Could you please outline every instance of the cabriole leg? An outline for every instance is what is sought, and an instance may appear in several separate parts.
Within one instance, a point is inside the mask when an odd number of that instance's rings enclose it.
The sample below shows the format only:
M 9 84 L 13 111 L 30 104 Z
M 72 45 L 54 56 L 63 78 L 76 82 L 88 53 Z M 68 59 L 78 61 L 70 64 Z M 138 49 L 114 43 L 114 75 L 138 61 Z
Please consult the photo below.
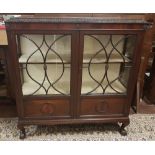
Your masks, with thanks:
M 26 137 L 25 129 L 23 125 L 18 125 L 18 129 L 20 130 L 20 137 L 18 138 L 23 139 Z
M 126 132 L 125 127 L 129 125 L 129 121 L 122 123 L 121 128 L 120 126 L 120 131 L 119 131 L 122 136 L 126 136 L 127 134 L 127 130 Z

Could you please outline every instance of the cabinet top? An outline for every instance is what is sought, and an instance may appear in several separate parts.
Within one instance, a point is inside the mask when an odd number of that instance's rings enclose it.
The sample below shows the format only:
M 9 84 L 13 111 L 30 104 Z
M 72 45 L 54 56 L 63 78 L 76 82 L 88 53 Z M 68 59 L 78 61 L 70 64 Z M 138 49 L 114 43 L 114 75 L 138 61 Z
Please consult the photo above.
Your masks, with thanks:
M 126 24 L 135 24 L 133 23 L 140 24 L 147 24 L 151 23 L 145 20 L 135 19 L 125 19 L 113 18 L 115 19 L 111 18 L 97 17 L 51 17 L 53 18 L 46 17 L 42 18 L 44 17 L 19 17 L 17 18 L 12 18 L 6 21 L 6 23 L 80 23 L 78 24 L 83 23 L 97 23 L 110 24 L 114 24 L 116 23 L 121 24 L 125 23 Z

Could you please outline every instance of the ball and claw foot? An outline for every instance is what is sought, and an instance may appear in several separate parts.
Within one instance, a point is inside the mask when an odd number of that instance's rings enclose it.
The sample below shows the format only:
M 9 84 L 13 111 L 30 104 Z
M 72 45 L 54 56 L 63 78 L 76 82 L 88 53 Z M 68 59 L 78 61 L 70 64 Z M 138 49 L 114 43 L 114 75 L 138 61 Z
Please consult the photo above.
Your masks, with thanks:
M 26 136 L 25 129 L 23 128 L 24 129 L 20 129 L 20 139 L 24 139 Z
M 120 131 L 119 131 L 122 136 L 126 136 L 127 135 L 127 131 L 124 129 L 127 125 L 126 124 L 122 124 L 121 128 L 120 126 Z
M 122 136 L 126 136 L 127 135 L 127 131 L 124 129 L 120 129 L 120 133 Z

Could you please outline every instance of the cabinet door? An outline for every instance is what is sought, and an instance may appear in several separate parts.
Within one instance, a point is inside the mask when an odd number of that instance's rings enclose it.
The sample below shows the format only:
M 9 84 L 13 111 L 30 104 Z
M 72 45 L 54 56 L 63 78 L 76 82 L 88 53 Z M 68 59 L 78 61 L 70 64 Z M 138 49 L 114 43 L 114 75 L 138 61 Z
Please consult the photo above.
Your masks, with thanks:
M 116 31 L 102 32 L 104 31 L 88 31 L 86 32 L 81 32 L 81 45 L 82 49 L 81 54 L 81 73 L 80 104 L 80 113 L 83 115 L 87 114 L 92 115 L 97 115 L 108 114 L 112 113 L 115 114 L 119 114 L 123 113 L 123 107 L 124 107 L 123 103 L 125 102 L 124 98 L 120 98 L 123 96 L 128 96 L 131 92 L 133 88 L 130 87 L 130 85 L 135 83 L 135 79 L 134 75 L 136 71 L 136 64 L 134 63 L 136 54 L 137 39 L 137 35 L 130 32 L 129 34 L 126 32 L 120 33 Z M 111 100 L 105 98 L 110 96 Z M 121 108 L 113 108 L 117 106 L 117 105 Z
M 24 96 L 27 95 L 69 95 L 71 94 L 70 90 L 70 86 L 71 64 L 71 35 L 57 34 L 48 35 L 32 34 L 21 34 L 23 35 L 19 35 L 20 44 L 19 57 L 20 68 L 22 85 L 22 92 Z
M 23 104 L 25 104 L 21 107 L 25 110 L 25 114 L 28 114 L 28 116 L 34 116 L 35 112 L 37 117 L 42 115 L 41 108 L 45 109 L 44 106 L 48 109 L 47 107 L 53 107 L 57 111 L 52 110 L 55 116 L 59 116 L 59 112 L 63 116 L 63 109 L 67 107 L 67 111 L 64 111 L 64 115 L 68 114 L 72 112 L 71 107 L 73 90 L 73 86 L 70 84 L 74 81 L 73 76 L 72 70 L 73 70 L 72 64 L 75 62 L 74 57 L 71 59 L 73 52 L 73 45 L 76 39 L 74 39 L 75 35 L 73 32 L 65 32 L 45 33 L 41 34 L 35 33 L 29 34 L 31 33 L 17 34 L 16 36 L 16 40 L 18 56 L 17 60 L 19 69 L 18 68 L 19 79 L 20 83 L 19 88 L 21 90 L 23 98 Z M 57 99 L 62 100 L 57 103 Z M 38 111 L 32 111 L 32 109 L 37 110 L 38 107 Z

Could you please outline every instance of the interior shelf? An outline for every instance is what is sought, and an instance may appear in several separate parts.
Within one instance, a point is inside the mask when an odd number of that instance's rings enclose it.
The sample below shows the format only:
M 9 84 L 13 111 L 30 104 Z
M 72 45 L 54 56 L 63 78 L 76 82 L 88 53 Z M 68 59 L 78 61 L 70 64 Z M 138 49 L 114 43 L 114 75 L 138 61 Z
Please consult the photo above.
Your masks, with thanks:
M 24 54 L 20 56 L 19 59 L 19 63 L 43 63 L 44 61 L 42 57 L 38 54 L 35 54 L 35 56 L 32 56 L 28 61 L 28 59 L 30 55 Z M 46 63 L 62 63 L 61 59 L 55 56 L 49 55 L 46 60 Z M 70 63 L 70 56 L 66 55 L 63 55 L 62 57 L 63 63 Z
M 103 63 L 107 63 L 105 62 L 113 63 L 117 63 L 126 62 L 130 63 L 132 61 L 129 58 L 125 57 L 124 58 L 124 59 L 118 55 L 111 55 L 108 61 L 107 60 L 105 56 L 103 55 L 99 55 L 99 56 L 92 59 L 92 61 L 91 58 L 92 57 L 86 56 L 84 55 L 83 63 L 89 63 L 90 61 L 90 59 L 92 64 L 93 63 L 96 63 L 94 64 L 100 63 L 98 64 Z M 23 54 L 25 55 L 21 55 L 19 59 L 19 63 L 44 63 L 44 62 L 43 58 L 38 55 L 34 56 L 36 57 L 31 57 L 28 61 L 29 55 Z M 57 58 L 57 60 L 54 56 L 52 57 L 53 56 L 49 57 L 49 55 L 46 60 L 46 63 L 62 63 L 61 59 Z M 62 57 L 63 63 L 70 63 L 70 57 L 67 55 L 63 55 Z
M 84 63 L 89 63 L 91 59 L 91 61 L 91 63 L 100 63 L 98 64 L 107 62 L 112 63 L 116 63 L 114 62 L 118 63 L 125 62 L 130 62 L 128 63 L 132 62 L 129 58 L 125 57 L 124 56 L 124 60 L 120 55 L 112 54 L 109 58 L 108 60 L 107 60 L 105 55 L 99 55 L 96 57 L 92 58 L 92 60 L 90 56 L 84 55 L 83 62 Z

